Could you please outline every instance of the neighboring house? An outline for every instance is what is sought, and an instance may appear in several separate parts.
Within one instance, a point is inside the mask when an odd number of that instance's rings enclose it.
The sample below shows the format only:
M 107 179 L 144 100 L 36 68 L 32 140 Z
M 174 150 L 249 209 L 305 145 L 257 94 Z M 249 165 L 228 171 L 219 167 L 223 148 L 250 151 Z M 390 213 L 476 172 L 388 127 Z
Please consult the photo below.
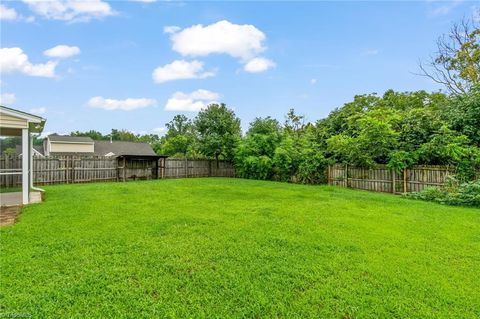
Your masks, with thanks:
M 45 156 L 59 156 L 72 155 L 83 156 L 94 155 L 94 141 L 89 137 L 76 137 L 53 134 L 47 137 L 44 141 L 44 152 Z
M 158 178 L 158 173 L 159 167 L 164 167 L 166 156 L 160 156 L 156 154 L 148 143 L 121 141 L 96 141 L 88 137 L 76 137 L 53 134 L 48 136 L 44 142 L 44 156 L 94 156 L 103 157 L 103 156 L 116 158 L 118 162 L 118 166 L 121 170 L 121 178 L 125 180 L 129 179 Z
M 42 153 L 46 156 L 59 156 L 66 155 L 89 156 L 112 156 L 116 157 L 129 156 L 157 156 L 150 145 L 147 143 L 124 141 L 98 141 L 94 140 L 89 137 L 81 137 L 52 134 L 45 139 Z

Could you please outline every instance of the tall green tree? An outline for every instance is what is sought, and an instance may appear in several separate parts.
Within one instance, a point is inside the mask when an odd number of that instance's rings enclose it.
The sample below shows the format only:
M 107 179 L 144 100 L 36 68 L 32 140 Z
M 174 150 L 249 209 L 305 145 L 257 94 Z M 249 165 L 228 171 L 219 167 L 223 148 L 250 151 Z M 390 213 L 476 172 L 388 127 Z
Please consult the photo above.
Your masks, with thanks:
M 77 130 L 77 131 L 72 132 L 71 131 L 70 136 L 76 136 L 89 137 L 93 139 L 94 140 L 106 140 L 110 138 L 106 135 L 103 135 L 101 132 L 94 130 L 83 132 Z
M 218 160 L 222 158 L 233 161 L 235 148 L 241 136 L 240 124 L 240 120 L 232 110 L 228 109 L 226 105 L 222 103 L 223 104 L 211 104 L 204 110 L 200 111 L 195 120 L 195 126 L 198 133 L 198 138 L 200 150 L 205 156 L 214 157 L 216 160 L 218 166 Z
M 138 136 L 135 134 L 127 130 L 123 129 L 112 129 L 110 135 L 111 139 L 117 141 L 136 141 L 138 140 Z
M 193 154 L 196 143 L 195 144 L 196 137 L 195 128 L 191 120 L 184 115 L 175 115 L 173 119 L 166 124 L 167 130 L 166 134 L 162 139 L 161 153 L 166 155 L 187 157 L 188 153 Z
M 191 132 L 192 125 L 192 121 L 189 119 L 184 115 L 178 114 L 179 115 L 175 115 L 173 119 L 165 125 L 167 129 L 166 137 L 171 137 L 179 135 L 183 135 L 187 134 Z
M 277 146 L 281 139 L 281 128 L 279 122 L 271 117 L 265 118 L 256 118 L 251 122 L 245 138 L 240 141 L 236 149 L 235 158 L 236 169 L 238 175 L 245 178 L 264 179 L 270 179 L 273 174 L 273 157 Z
M 462 95 L 456 96 L 451 99 L 450 104 L 446 113 L 446 119 L 454 130 L 456 130 L 468 137 L 477 147 L 480 147 L 480 84 L 471 89 L 468 93 Z

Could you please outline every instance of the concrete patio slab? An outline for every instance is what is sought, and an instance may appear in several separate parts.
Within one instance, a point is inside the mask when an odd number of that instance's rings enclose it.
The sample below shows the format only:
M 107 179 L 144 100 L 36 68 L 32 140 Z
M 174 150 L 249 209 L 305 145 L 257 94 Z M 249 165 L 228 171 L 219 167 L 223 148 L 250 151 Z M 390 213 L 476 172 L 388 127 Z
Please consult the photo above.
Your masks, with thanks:
M 0 193 L 0 206 L 17 206 L 22 205 L 22 193 L 20 192 L 13 192 L 11 193 Z M 29 202 L 32 203 L 38 203 L 42 202 L 42 193 L 38 191 L 31 191 L 29 197 Z

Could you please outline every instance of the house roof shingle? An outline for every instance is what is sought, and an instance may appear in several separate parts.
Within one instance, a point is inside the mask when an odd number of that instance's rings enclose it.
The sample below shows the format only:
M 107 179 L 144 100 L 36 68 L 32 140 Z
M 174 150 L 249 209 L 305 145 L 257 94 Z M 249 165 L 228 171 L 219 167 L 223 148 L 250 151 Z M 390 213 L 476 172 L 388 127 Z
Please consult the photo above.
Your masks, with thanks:
M 91 143 L 95 142 L 89 137 L 71 136 L 59 135 L 53 134 L 48 136 L 48 139 L 53 142 L 63 142 L 82 143 Z
M 94 153 L 65 153 L 51 152 L 50 155 L 66 155 L 89 156 L 106 156 L 106 155 L 118 157 L 119 156 L 157 156 L 150 145 L 147 143 L 124 141 L 93 140 L 89 137 L 76 137 L 52 134 L 48 136 L 49 140 L 54 142 L 89 143 L 94 143 Z
M 42 145 L 33 145 L 33 147 L 36 151 L 42 155 L 44 155 L 44 149 Z M 16 153 L 17 155 L 21 155 L 22 153 L 22 145 L 16 145 Z
M 157 155 L 153 150 L 151 146 L 147 143 L 134 142 L 122 141 L 94 141 L 94 155 L 99 156 L 104 156 L 110 153 L 112 153 L 116 156 L 130 155 L 131 156 L 155 156 Z

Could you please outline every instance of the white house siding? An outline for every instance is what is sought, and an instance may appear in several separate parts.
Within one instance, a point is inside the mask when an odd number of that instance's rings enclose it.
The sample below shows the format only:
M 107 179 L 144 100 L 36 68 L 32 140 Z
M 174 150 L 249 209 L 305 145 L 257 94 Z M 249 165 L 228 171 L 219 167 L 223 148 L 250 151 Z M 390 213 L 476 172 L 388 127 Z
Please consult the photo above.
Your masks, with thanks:
M 18 118 L 10 115 L 5 114 L 0 112 L 0 127 L 7 128 L 17 128 L 19 129 L 28 128 L 28 124 L 27 120 Z
M 56 142 L 52 142 L 50 141 L 48 146 L 47 149 L 48 153 L 93 153 L 94 151 L 94 144 L 92 143 L 76 143 Z

